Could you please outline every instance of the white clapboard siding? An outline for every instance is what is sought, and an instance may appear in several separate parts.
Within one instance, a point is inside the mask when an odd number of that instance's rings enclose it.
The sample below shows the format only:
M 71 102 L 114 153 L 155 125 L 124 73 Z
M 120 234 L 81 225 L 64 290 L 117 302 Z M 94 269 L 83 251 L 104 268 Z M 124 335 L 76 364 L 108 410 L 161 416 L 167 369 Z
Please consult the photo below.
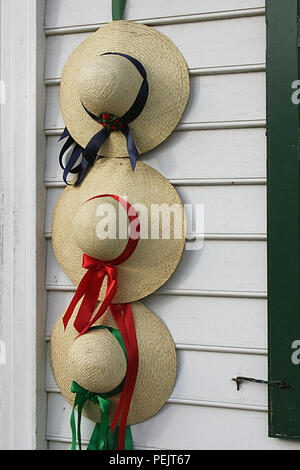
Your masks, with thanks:
M 266 351 L 267 344 L 266 313 L 266 300 L 255 298 L 230 298 L 206 296 L 188 296 L 152 295 L 143 301 L 153 312 L 157 313 L 167 326 L 176 344 L 182 347 L 193 347 L 200 350 L 216 350 L 224 348 L 240 348 L 255 353 L 255 349 L 262 353 Z M 222 324 L 222 328 L 215 327 Z M 224 314 L 227 320 L 224 321 Z
M 232 179 L 265 178 L 266 174 L 265 147 L 265 129 L 259 128 L 257 129 L 236 129 L 174 132 L 165 142 L 152 151 L 141 156 L 140 160 L 158 170 L 168 179 L 192 179 L 196 177 L 200 179 Z M 62 181 L 62 171 L 58 163 L 58 156 L 62 143 L 57 144 L 58 136 L 47 136 L 47 157 L 45 179 L 48 182 Z
M 212 297 L 208 292 L 208 296 L 187 296 L 159 295 L 153 294 L 145 299 L 143 299 L 143 303 L 159 316 L 167 326 L 177 346 L 199 350 L 219 350 L 237 348 L 249 353 L 266 353 L 267 341 L 266 316 L 266 300 L 257 298 Z M 48 295 L 47 322 L 45 333 L 47 339 L 49 339 L 54 325 L 58 318 L 67 308 L 74 294 L 73 292 L 50 291 Z M 215 327 L 222 324 L 222 328 Z
M 261 64 L 265 62 L 265 22 L 264 17 L 252 17 L 215 21 L 199 23 L 189 23 L 160 26 L 155 28 L 170 38 L 180 50 L 184 56 L 189 69 L 200 69 L 209 67 L 239 66 L 253 64 Z M 89 33 L 72 34 L 51 36 L 48 39 L 48 57 L 45 75 L 47 79 L 60 78 L 66 61 L 75 48 L 91 34 Z M 219 32 L 215 35 L 217 27 Z M 186 40 L 187 36 L 190 40 Z
M 242 74 L 207 76 L 200 77 L 196 76 L 191 78 L 191 92 L 189 102 L 182 118 L 182 123 L 236 121 L 261 120 L 265 120 L 265 73 L 244 73 Z M 48 87 L 47 98 L 47 102 L 46 119 L 45 123 L 46 129 L 61 129 L 65 126 L 59 110 L 59 86 Z
M 164 3 L 159 0 L 153 0 L 151 3 L 139 0 L 131 0 L 126 4 L 125 17 L 129 20 L 134 20 L 150 18 L 158 18 L 188 15 L 198 15 L 210 13 L 264 8 L 265 4 L 264 0 L 189 0 L 185 2 L 173 1 Z M 82 8 L 82 0 L 48 0 L 47 5 L 45 23 L 46 31 L 50 28 L 58 28 L 68 26 L 80 25 L 85 25 L 111 21 L 111 7 L 110 2 L 103 1 L 99 2 L 95 2 L 95 0 L 85 0 L 84 8 Z
M 196 449 L 213 450 L 218 449 L 225 450 L 251 449 L 264 450 L 279 449 L 294 450 L 299 449 L 299 444 L 294 440 L 279 440 L 268 438 L 266 433 L 267 423 L 267 415 L 264 411 L 245 410 L 222 407 L 200 406 L 170 404 L 164 406 L 159 413 L 145 422 L 132 426 L 134 445 L 138 448 L 171 449 Z M 47 432 L 48 438 L 52 440 L 59 439 L 65 441 L 64 449 L 70 448 L 71 436 L 69 422 L 71 407 L 58 394 L 50 393 L 48 404 L 48 428 Z M 85 442 L 90 437 L 94 424 L 84 418 L 82 422 L 82 436 Z
M 231 379 L 240 376 L 255 376 L 266 379 L 267 358 L 263 355 L 256 355 L 232 353 L 223 353 L 207 351 L 203 351 L 177 350 L 177 375 L 175 385 L 171 395 L 170 400 L 190 400 L 204 402 L 224 403 L 228 405 L 247 407 L 262 407 L 266 408 L 267 402 L 267 389 L 260 384 L 246 383 L 242 383 L 239 391 L 237 391 L 236 382 Z M 50 366 L 48 361 L 47 367 L 46 382 L 46 389 L 54 392 L 59 392 L 52 374 Z
M 242 295 L 251 292 L 257 292 L 263 295 L 266 291 L 266 243 L 261 241 L 238 241 L 206 240 L 203 249 L 199 250 L 184 251 L 180 262 L 175 272 L 164 286 L 164 289 L 191 291 L 195 290 L 240 292 Z M 63 286 L 70 289 L 73 285 L 59 266 L 53 252 L 51 241 L 49 239 L 47 249 L 47 260 L 46 283 L 49 288 L 57 286 Z
M 183 53 L 189 67 L 191 80 L 191 96 L 186 110 L 175 132 L 159 147 L 140 157 L 143 162 L 158 170 L 173 183 L 184 203 L 203 204 L 205 240 L 187 241 L 183 256 L 174 274 L 163 287 L 142 301 L 164 321 L 175 342 L 178 362 L 176 383 L 169 401 L 155 417 L 132 427 L 135 449 L 300 449 L 296 441 L 271 439 L 267 437 L 267 387 L 261 384 L 243 383 L 239 392 L 232 378 L 240 375 L 267 379 L 266 194 L 266 139 L 265 66 L 266 30 L 263 0 L 198 0 L 163 2 L 157 1 L 127 0 L 125 18 L 143 22 L 167 35 Z M 47 86 L 47 105 L 45 119 L 45 133 L 47 137 L 47 151 L 45 177 L 47 196 L 45 235 L 47 239 L 47 265 L 45 282 L 48 290 L 47 316 L 45 338 L 48 347 L 53 325 L 69 304 L 75 289 L 56 261 L 51 243 L 51 220 L 56 203 L 64 187 L 57 157 L 61 146 L 57 141 L 64 126 L 59 107 L 59 85 L 63 67 L 70 53 L 100 25 L 111 20 L 111 1 L 86 0 L 83 5 L 81 0 L 46 0 L 45 30 L 47 38 L 47 54 L 45 72 L 45 82 Z M 51 371 L 48 352 L 45 385 L 48 395 L 47 437 L 50 451 L 70 449 L 71 435 L 69 422 L 71 409 L 59 392 Z M 94 424 L 84 418 L 82 424 L 83 443 L 87 444 Z
M 208 186 L 210 185 L 196 186 L 176 186 L 177 191 L 183 204 L 195 206 L 197 204 L 203 208 L 204 214 L 204 223 L 201 232 L 219 234 L 264 234 L 266 231 L 265 220 L 266 222 L 265 209 L 265 185 L 233 185 Z M 52 188 L 48 190 L 45 231 L 48 234 L 51 230 L 51 221 L 55 206 L 63 188 Z M 192 216 L 186 208 L 188 224 L 191 225 L 192 221 Z

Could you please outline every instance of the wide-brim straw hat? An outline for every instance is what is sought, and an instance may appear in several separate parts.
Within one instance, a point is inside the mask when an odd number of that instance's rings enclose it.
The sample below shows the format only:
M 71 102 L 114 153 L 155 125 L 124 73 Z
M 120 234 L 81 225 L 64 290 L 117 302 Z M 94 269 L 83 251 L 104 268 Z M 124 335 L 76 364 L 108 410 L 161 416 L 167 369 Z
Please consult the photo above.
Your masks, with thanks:
M 79 187 L 70 186 L 66 187 L 60 197 L 54 211 L 52 226 L 52 242 L 55 255 L 62 269 L 75 286 L 78 286 L 86 271 L 82 266 L 83 254 L 106 260 L 111 259 L 108 254 L 104 259 L 105 251 L 115 257 L 121 254 L 127 241 L 123 239 L 105 240 L 98 240 L 95 234 L 96 223 L 89 229 L 89 217 L 86 210 L 91 204 L 94 211 L 94 204 L 102 205 L 103 201 L 101 197 L 88 202 L 89 199 L 102 194 L 113 194 L 127 199 L 128 203 L 139 212 L 138 206 L 144 208 L 144 216 L 139 215 L 141 230 L 141 236 L 134 251 L 128 259 L 118 266 L 118 289 L 112 303 L 126 303 L 135 301 L 147 296 L 158 289 L 170 278 L 181 258 L 185 242 L 185 217 L 183 205 L 174 187 L 158 172 L 142 162 L 138 162 L 133 173 L 128 159 L 102 158 L 97 161 Z M 102 257 L 97 256 L 97 251 L 91 251 L 96 247 L 104 248 L 104 253 Z M 106 280 L 100 292 L 99 300 L 103 300 L 106 290 Z M 142 238 L 142 231 L 147 224 L 149 228 L 145 231 L 147 238 Z M 156 233 L 157 238 L 153 238 L 153 228 Z M 170 210 L 170 218 L 167 217 Z
M 73 139 L 84 149 L 93 136 L 102 129 L 102 125 L 95 121 L 87 112 L 85 106 L 92 114 L 110 113 L 120 117 L 129 110 L 137 97 L 142 81 L 141 75 L 131 62 L 124 57 L 116 55 L 102 55 L 111 52 L 118 52 L 136 58 L 143 66 L 146 71 L 149 90 L 147 101 L 142 111 L 130 125 L 130 130 L 137 149 L 141 154 L 153 149 L 168 137 L 180 121 L 189 97 L 189 77 L 187 65 L 182 55 L 173 42 L 157 30 L 139 23 L 124 21 L 114 21 L 103 26 L 77 47 L 67 61 L 63 71 L 60 90 L 60 103 L 62 115 L 66 126 Z M 101 147 L 99 154 L 109 157 L 128 157 L 126 140 L 122 132 L 112 132 Z
M 51 366 L 55 380 L 62 394 L 69 404 L 74 405 L 74 395 L 71 391 L 71 386 L 73 379 L 87 390 L 97 393 L 107 393 L 120 384 L 126 373 L 126 361 L 121 346 L 108 330 L 92 330 L 77 338 L 78 333 L 73 326 L 73 322 L 79 307 L 77 306 L 70 321 L 64 331 L 63 314 L 59 317 L 52 331 L 50 349 Z M 134 302 L 132 306 L 139 352 L 139 362 L 138 373 L 127 422 L 128 426 L 145 420 L 156 414 L 168 399 L 172 391 L 176 376 L 176 355 L 174 343 L 171 336 L 163 322 L 150 310 L 140 302 Z M 90 419 L 96 422 L 100 421 L 99 406 L 87 400 L 82 413 Z M 108 310 L 94 325 L 103 325 L 117 328 L 111 312 Z M 110 423 L 115 413 L 121 394 L 110 397 L 111 406 L 109 411 Z

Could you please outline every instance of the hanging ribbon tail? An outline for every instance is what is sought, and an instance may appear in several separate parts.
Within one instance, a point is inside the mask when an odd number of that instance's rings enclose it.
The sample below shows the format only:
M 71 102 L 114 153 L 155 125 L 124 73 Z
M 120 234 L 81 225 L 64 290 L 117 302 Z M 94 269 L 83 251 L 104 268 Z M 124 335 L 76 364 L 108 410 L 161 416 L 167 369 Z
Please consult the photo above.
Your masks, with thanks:
M 87 450 L 101 450 L 103 449 L 99 449 L 98 446 L 100 442 L 100 433 L 101 435 L 100 427 L 100 423 L 96 423 L 91 437 L 88 445 Z M 101 418 L 102 420 L 102 417 Z
M 76 330 L 81 333 L 86 326 L 90 323 L 91 319 L 97 304 L 99 293 L 106 275 L 105 271 L 100 272 L 98 273 L 94 271 L 89 271 L 84 285 L 85 291 L 84 297 L 81 304 L 77 315 L 73 325 Z
M 99 132 L 94 135 L 88 143 L 83 152 L 83 158 L 84 158 L 88 161 L 91 166 L 93 165 L 95 161 L 100 148 L 110 133 L 104 128 L 102 128 Z
M 124 305 L 111 305 L 110 308 L 118 328 L 121 334 L 127 353 L 127 372 L 123 388 L 117 408 L 111 427 L 111 432 L 113 433 L 117 426 L 124 404 L 126 397 L 126 382 L 127 378 L 131 371 L 130 368 L 130 347 L 128 337 L 122 312 L 124 309 Z
M 73 145 L 75 141 L 74 140 L 70 135 L 67 129 L 68 128 L 65 128 L 63 133 L 59 140 L 57 141 L 59 142 L 65 138 L 68 137 L 67 141 L 66 141 L 61 150 L 59 156 L 59 164 L 62 169 L 65 170 L 65 168 L 63 164 L 63 157 L 66 151 Z M 74 163 L 74 153 L 75 149 L 78 145 L 77 143 L 70 158 L 71 159 L 73 160 L 72 168 L 73 167 L 77 160 L 79 156 L 79 154 Z M 66 184 L 67 184 L 66 179 L 66 177 L 65 172 L 63 177 Z
M 87 171 L 89 166 L 91 166 L 89 162 L 85 159 L 87 158 L 82 157 L 82 160 L 80 164 L 75 168 L 79 170 L 75 172 L 79 173 L 78 174 L 77 181 L 76 179 L 75 186 L 77 186 L 80 184 L 84 177 Z M 75 170 L 74 168 L 73 173 Z
M 80 145 L 76 143 L 76 146 L 75 144 L 71 157 L 70 155 L 70 159 L 73 159 L 74 162 L 76 162 L 80 156 L 81 152 L 82 154 L 83 149 Z M 73 174 L 79 173 L 81 167 L 81 163 L 74 167 L 72 166 L 68 171 Z M 71 166 L 71 164 L 67 167 Z
M 94 135 L 87 145 L 85 149 L 77 144 L 74 149 L 64 170 L 64 180 L 66 183 L 66 179 L 69 172 L 74 173 L 78 173 L 77 179 L 74 186 L 78 186 L 84 178 L 89 167 L 93 165 L 97 157 L 100 148 L 105 140 L 109 134 L 104 127 L 101 131 Z M 79 157 L 82 152 L 82 160 L 80 164 L 76 167 L 72 168 L 75 164 Z
M 72 443 L 71 450 L 76 450 L 76 429 L 75 416 L 75 412 L 76 406 L 78 409 L 77 435 L 79 450 L 81 450 L 81 430 L 80 432 L 81 421 L 82 409 L 86 401 L 85 390 L 81 387 L 75 382 L 73 380 L 71 388 L 71 392 L 76 394 L 72 411 L 71 416 L 70 422 L 72 434 Z
M 130 346 L 130 366 L 131 372 L 129 375 L 127 388 L 126 393 L 126 399 L 124 405 L 120 422 L 120 432 L 119 445 L 120 449 L 124 449 L 125 446 L 126 428 L 127 419 L 130 407 L 132 396 L 134 392 L 138 369 L 138 347 L 135 328 L 134 321 L 130 304 L 126 304 L 125 309 L 125 324 L 127 332 L 129 342 Z
M 133 439 L 132 435 L 131 428 L 130 426 L 126 426 L 125 435 L 125 450 L 133 450 Z
M 79 336 L 85 334 L 88 329 L 104 314 L 110 305 L 117 291 L 117 279 L 116 268 L 114 268 L 113 276 L 112 278 L 110 273 L 108 276 L 107 287 L 107 289 L 104 300 L 102 302 L 99 309 L 96 314 L 88 324 L 85 323 L 84 327 L 82 329 L 82 325 L 80 325 L 80 329 L 75 328 L 80 332 Z M 75 322 L 74 325 L 75 327 Z
M 65 153 L 71 146 L 75 142 L 68 132 L 66 127 L 63 133 L 59 140 L 61 140 L 68 137 L 68 139 L 63 146 L 60 152 L 59 157 L 59 162 L 60 166 L 64 171 L 63 175 L 63 179 L 66 184 L 70 184 L 67 181 L 67 177 L 69 173 L 78 174 L 75 186 L 79 185 L 83 179 L 87 171 L 88 167 L 93 165 L 97 157 L 99 150 L 103 143 L 110 133 L 104 128 L 92 137 L 88 143 L 85 149 L 76 143 L 72 152 L 65 166 L 63 164 L 63 157 Z M 82 154 L 82 160 L 79 165 L 75 166 L 81 154 Z
M 65 127 L 64 131 L 63 132 L 58 141 L 59 142 L 67 137 L 71 136 L 70 135 L 70 134 L 67 128 Z
M 68 131 L 66 127 L 63 133 L 58 142 L 64 138 L 68 137 L 67 141 L 66 141 L 61 150 L 59 156 L 59 163 L 60 167 L 64 170 L 63 177 L 64 182 L 68 185 L 67 179 L 68 173 L 73 173 L 73 174 L 77 173 L 82 172 L 82 167 L 85 166 L 81 163 L 75 167 L 74 166 L 79 158 L 81 153 L 82 153 L 83 149 L 80 145 L 76 143 L 65 167 L 63 161 L 63 157 L 65 153 L 75 142 Z
M 61 168 L 63 169 L 65 168 L 62 161 L 64 153 L 71 147 L 74 142 L 74 139 L 70 136 L 65 143 L 62 148 L 59 155 L 59 163 Z
M 60 156 L 60 165 L 63 170 L 64 170 L 63 175 L 63 179 L 66 184 L 69 184 L 67 180 L 68 174 L 71 173 L 75 174 L 80 172 L 82 164 L 82 162 L 78 165 L 74 167 L 81 154 L 83 149 L 82 148 L 79 144 L 76 144 L 69 158 L 65 167 L 63 166 L 62 161 L 62 156 Z
M 66 165 L 67 166 L 64 166 L 62 161 L 63 153 L 63 148 L 62 151 L 59 157 L 59 163 L 62 169 L 67 171 L 65 172 L 67 173 L 77 173 L 77 169 L 81 165 L 77 165 L 77 167 L 73 168 L 79 157 L 83 149 L 82 148 L 79 144 L 76 144 L 70 156 Z
M 97 398 L 100 409 L 100 413 L 101 417 L 100 419 L 100 423 L 96 423 L 93 433 L 91 437 L 88 445 L 87 450 L 103 450 L 106 448 L 106 444 L 108 431 L 108 413 L 110 406 L 110 400 L 109 400 L 98 395 L 97 394 Z
M 78 287 L 64 316 L 63 319 L 64 328 L 66 329 L 66 328 L 75 308 L 80 299 L 84 296 L 87 290 L 90 281 L 91 275 L 89 271 L 84 275 Z
M 118 450 L 119 448 L 118 442 L 119 440 L 119 427 L 116 427 L 114 431 L 112 432 L 110 427 L 108 428 L 106 445 L 105 449 L 108 450 Z M 126 426 L 125 437 L 125 450 L 133 450 L 133 440 L 130 426 Z
M 120 417 L 119 444 L 119 449 L 123 450 L 125 446 L 126 434 L 126 426 L 131 400 L 133 394 L 137 376 L 138 368 L 138 348 L 134 321 L 130 304 L 123 304 L 124 318 L 120 307 L 112 305 L 111 310 L 121 334 L 125 345 L 128 357 L 128 364 L 126 377 L 123 389 L 117 409 L 112 424 L 111 429 L 113 433 Z
M 121 129 L 121 130 L 123 134 L 126 138 L 127 144 L 127 148 L 129 156 L 132 169 L 134 171 L 137 161 L 139 154 L 134 142 L 128 125 L 125 126 L 125 127 Z
M 110 400 L 94 393 L 93 403 L 96 403 L 96 399 L 100 409 L 100 423 L 96 423 L 94 430 L 87 448 L 87 450 L 103 450 L 106 446 L 108 431 L 108 414 L 110 406 Z M 71 387 L 71 392 L 76 394 L 70 420 L 72 435 L 72 445 L 71 450 L 76 450 L 76 433 L 75 412 L 76 406 L 78 409 L 77 435 L 79 450 L 81 450 L 81 422 L 82 410 L 85 403 L 87 401 L 89 392 L 74 381 L 73 380 Z
M 120 428 L 115 428 L 113 432 L 112 432 L 110 427 L 108 427 L 107 437 L 106 444 L 106 450 L 118 450 L 118 442 L 119 436 L 118 429 Z

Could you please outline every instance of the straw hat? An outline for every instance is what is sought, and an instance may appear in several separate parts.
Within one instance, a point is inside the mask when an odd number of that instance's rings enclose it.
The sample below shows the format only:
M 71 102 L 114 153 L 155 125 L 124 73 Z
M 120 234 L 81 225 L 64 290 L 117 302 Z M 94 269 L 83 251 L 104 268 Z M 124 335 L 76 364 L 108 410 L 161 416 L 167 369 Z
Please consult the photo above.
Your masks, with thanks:
M 71 136 L 84 149 L 92 137 L 101 129 L 102 125 L 92 119 L 87 110 L 95 115 L 102 113 L 113 114 L 120 117 L 130 109 L 137 98 L 142 82 L 142 76 L 134 65 L 124 57 L 117 55 L 102 55 L 111 52 L 125 54 L 137 59 L 146 71 L 149 91 L 148 98 L 141 112 L 130 125 L 131 134 L 139 153 L 144 153 L 154 148 L 167 138 L 177 125 L 180 120 L 186 106 L 189 94 L 189 77 L 186 63 L 176 46 L 164 35 L 154 29 L 139 23 L 124 21 L 114 21 L 103 26 L 76 48 L 69 58 L 63 70 L 60 92 L 60 105 L 65 124 Z M 128 157 L 126 140 L 122 132 L 112 132 L 101 147 L 99 154 L 109 157 Z
M 99 238 L 99 224 L 101 220 L 100 211 L 108 205 L 117 211 L 120 204 L 111 197 L 101 197 L 89 200 L 95 196 L 111 194 L 126 198 L 129 204 L 134 207 L 139 215 L 140 229 L 140 238 L 131 256 L 118 266 L 118 289 L 112 303 L 122 303 L 135 301 L 145 297 L 159 288 L 169 279 L 180 260 L 185 242 L 185 222 L 183 206 L 175 189 L 160 173 L 139 161 L 133 174 L 128 159 L 103 158 L 97 161 L 79 187 L 67 186 L 58 200 L 54 213 L 52 227 L 52 240 L 54 252 L 59 263 L 65 273 L 77 287 L 87 270 L 82 267 L 83 253 L 106 262 L 117 257 L 124 251 L 128 242 L 128 230 L 124 239 L 116 232 L 116 238 Z M 99 299 L 103 300 L 106 290 L 106 280 L 100 292 Z M 120 208 L 124 213 L 127 221 L 126 211 Z M 174 214 L 168 214 L 172 209 Z
M 65 331 L 61 315 L 52 330 L 50 349 L 50 354 L 52 370 L 57 384 L 64 398 L 73 406 L 74 395 L 71 391 L 71 385 L 73 380 L 87 390 L 97 393 L 108 393 L 121 383 L 126 373 L 126 360 L 121 346 L 108 330 L 97 330 L 89 331 L 76 339 L 78 333 L 73 326 L 73 321 L 78 311 L 78 305 Z M 136 302 L 131 305 L 135 324 L 139 353 L 139 365 L 137 378 L 127 422 L 128 425 L 139 423 L 156 414 L 165 403 L 170 395 L 174 385 L 176 374 L 176 354 L 173 341 L 166 327 L 158 317 L 140 302 Z M 87 401 L 84 407 L 84 415 L 94 421 L 99 423 L 99 406 Z M 111 313 L 108 309 L 105 313 L 94 325 L 102 325 L 118 328 Z M 110 422 L 115 414 L 120 395 L 110 397 L 111 404 L 109 413 Z

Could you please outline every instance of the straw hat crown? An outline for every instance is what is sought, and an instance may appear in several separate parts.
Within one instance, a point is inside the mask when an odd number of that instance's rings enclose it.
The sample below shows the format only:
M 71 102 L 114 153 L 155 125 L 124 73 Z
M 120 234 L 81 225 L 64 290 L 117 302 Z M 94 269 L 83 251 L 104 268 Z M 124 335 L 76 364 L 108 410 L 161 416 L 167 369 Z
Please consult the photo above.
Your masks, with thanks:
M 96 115 L 103 113 L 110 113 L 120 117 L 128 111 L 134 102 L 136 98 L 142 83 L 142 77 L 134 65 L 124 57 L 116 55 L 101 55 L 95 57 L 81 67 L 78 77 L 78 86 L 80 101 L 89 111 Z
M 90 331 L 76 339 L 72 344 L 68 353 L 67 365 L 74 380 L 82 387 L 94 393 L 107 393 L 116 388 L 121 383 L 125 376 L 127 367 L 124 353 L 120 345 L 108 330 L 95 330 Z
M 77 246 L 86 254 L 100 260 L 107 261 L 117 258 L 124 250 L 128 240 L 128 236 L 122 238 L 119 235 L 119 217 L 124 216 L 122 219 L 126 225 L 128 235 L 128 218 L 125 211 L 116 200 L 110 197 L 104 197 L 99 199 L 94 199 L 86 202 L 77 210 L 72 223 L 72 232 Z

